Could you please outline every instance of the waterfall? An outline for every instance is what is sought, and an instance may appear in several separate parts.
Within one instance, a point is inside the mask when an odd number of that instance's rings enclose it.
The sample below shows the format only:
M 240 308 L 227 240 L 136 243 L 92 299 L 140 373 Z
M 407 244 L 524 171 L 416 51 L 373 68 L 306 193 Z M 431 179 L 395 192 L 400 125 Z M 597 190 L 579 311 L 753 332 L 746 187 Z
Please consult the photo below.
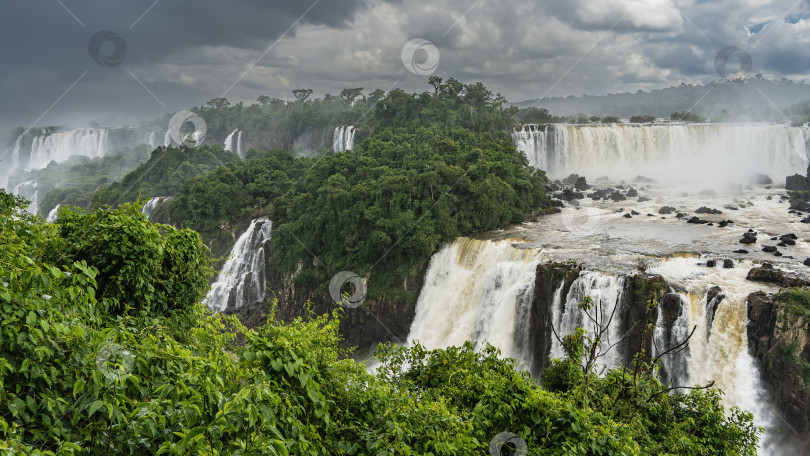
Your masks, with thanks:
M 723 391 L 722 401 L 727 407 L 735 406 L 753 413 L 756 425 L 765 427 L 765 433 L 760 449 L 779 444 L 773 440 L 781 430 L 768 386 L 761 384 L 759 366 L 748 350 L 747 331 L 747 297 L 750 293 L 761 290 L 772 292 L 776 290 L 761 283 L 747 281 L 745 277 L 752 263 L 746 262 L 733 269 L 713 269 L 697 266 L 694 261 L 687 258 L 678 258 L 665 261 L 647 271 L 659 274 L 683 291 L 678 293 L 681 303 L 681 311 L 673 326 L 671 340 L 660 340 L 661 332 L 655 331 L 655 345 L 661 349 L 676 340 L 681 343 L 695 327 L 695 331 L 689 342 L 689 351 L 681 358 L 675 358 L 674 363 L 684 366 L 679 369 L 664 361 L 664 368 L 675 372 L 679 370 L 685 378 L 680 380 L 680 385 L 694 386 L 714 381 L 716 387 Z M 725 296 L 716 307 L 713 320 L 711 316 L 712 309 L 709 291 L 713 286 L 719 286 Z
M 216 281 L 205 298 L 205 302 L 212 311 L 219 312 L 229 309 L 234 309 L 261 301 L 265 298 L 266 292 L 265 277 L 266 245 L 270 239 L 272 222 L 265 218 L 260 218 L 252 221 L 249 227 L 239 238 L 233 248 Z
M 527 156 L 530 165 L 536 168 L 544 169 L 548 169 L 548 164 L 547 159 L 549 154 L 548 149 L 548 139 L 554 136 L 547 131 L 554 126 L 528 124 L 515 129 L 512 133 L 512 139 L 517 148 Z
M 237 154 L 240 158 L 244 158 L 242 146 L 242 132 L 239 130 L 235 130 L 225 138 L 224 149 L 227 151 Z
M 153 197 L 148 200 L 141 209 L 141 213 L 145 214 L 148 220 L 152 213 L 158 205 L 171 199 L 171 197 Z
M 38 214 L 38 203 L 39 199 L 38 182 L 34 180 L 30 180 L 21 183 L 15 186 L 12 192 L 27 199 L 30 203 L 29 207 L 26 210 L 32 214 Z
M 540 253 L 537 249 L 516 248 L 510 241 L 490 241 L 461 238 L 437 251 L 431 259 L 416 307 L 416 313 L 408 337 L 409 342 L 418 341 L 427 348 L 432 349 L 460 345 L 470 339 L 478 349 L 485 341 L 499 348 L 504 356 L 512 357 L 520 361 L 528 359 L 530 354 L 519 351 L 526 348 L 526 333 L 521 331 L 521 326 L 528 323 L 519 316 L 526 315 L 533 298 L 534 284 L 536 266 L 540 260 Z
M 171 136 L 171 131 L 169 130 L 167 130 L 164 136 L 163 146 L 166 147 L 172 146 L 171 145 L 172 141 Z
M 601 358 L 599 364 L 611 368 L 620 367 L 622 360 L 617 348 L 607 349 L 620 341 L 622 335 L 619 328 L 621 323 L 618 310 L 622 295 L 624 279 L 606 275 L 592 271 L 582 271 L 579 276 L 572 284 L 564 302 L 562 300 L 562 285 L 555 293 L 552 314 L 553 324 L 557 335 L 561 339 L 566 335 L 573 333 L 576 328 L 580 327 L 586 330 L 592 337 L 596 332 L 596 325 L 592 319 L 598 319 L 600 327 L 605 329 L 600 352 Z M 552 346 L 550 351 L 549 358 L 563 359 L 565 355 L 559 340 L 552 336 Z M 590 311 L 580 308 L 579 304 L 588 295 L 593 301 L 593 306 Z
M 58 213 L 58 209 L 59 209 L 61 205 L 57 204 L 48 214 L 46 218 L 46 221 L 52 223 L 56 220 Z
M 648 125 L 634 124 L 576 125 L 551 124 L 547 125 L 523 125 L 512 132 L 513 142 L 527 157 L 532 166 L 544 169 L 554 176 L 565 176 L 574 172 L 599 176 L 607 174 L 616 181 L 641 174 L 662 181 L 680 181 L 703 182 L 712 181 L 746 183 L 755 172 L 766 173 L 776 181 L 787 175 L 798 173 L 803 174 L 807 168 L 810 144 L 810 127 L 761 124 L 688 124 Z
M 352 150 L 354 146 L 354 142 L 355 128 L 352 126 L 340 126 L 335 129 L 333 136 L 333 141 L 332 150 L 335 152 L 344 152 L 348 150 Z

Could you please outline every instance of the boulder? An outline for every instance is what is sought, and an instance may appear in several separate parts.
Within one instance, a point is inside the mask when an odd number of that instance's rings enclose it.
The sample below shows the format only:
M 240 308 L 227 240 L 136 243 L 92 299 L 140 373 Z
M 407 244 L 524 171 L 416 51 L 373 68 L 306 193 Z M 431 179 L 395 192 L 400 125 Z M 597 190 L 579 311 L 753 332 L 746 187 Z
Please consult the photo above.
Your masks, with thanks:
M 748 273 L 747 280 L 771 283 L 784 287 L 801 287 L 810 286 L 810 279 L 801 274 L 783 271 L 774 267 L 769 263 L 763 263 L 763 266 L 751 268 Z
M 695 211 L 695 213 L 700 214 L 722 214 L 722 212 L 716 209 L 710 208 L 703 206 L 705 207 L 701 207 Z
M 669 206 L 664 206 L 659 209 L 658 213 L 664 215 L 668 215 L 676 211 L 676 208 Z
M 628 197 L 636 197 L 638 196 L 638 192 L 636 189 L 632 188 L 626 193 L 627 198 Z

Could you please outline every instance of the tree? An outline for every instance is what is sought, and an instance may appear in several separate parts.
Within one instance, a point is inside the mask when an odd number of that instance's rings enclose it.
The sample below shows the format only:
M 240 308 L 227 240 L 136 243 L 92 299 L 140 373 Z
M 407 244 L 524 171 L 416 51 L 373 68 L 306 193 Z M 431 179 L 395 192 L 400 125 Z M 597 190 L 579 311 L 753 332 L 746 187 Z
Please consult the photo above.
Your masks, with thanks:
M 343 89 L 340 93 L 340 97 L 341 97 L 347 100 L 349 104 L 352 104 L 356 98 L 362 95 L 363 88 L 362 87 L 358 88 L 349 88 Z
M 292 91 L 297 101 L 302 102 L 306 101 L 311 95 L 313 93 L 313 89 L 295 89 Z
M 225 98 L 213 98 L 205 103 L 212 109 L 219 111 L 226 109 L 231 106 L 230 102 Z
M 271 97 L 270 97 L 266 95 L 262 95 L 257 98 L 257 102 L 261 105 L 263 106 L 268 105 L 272 101 Z

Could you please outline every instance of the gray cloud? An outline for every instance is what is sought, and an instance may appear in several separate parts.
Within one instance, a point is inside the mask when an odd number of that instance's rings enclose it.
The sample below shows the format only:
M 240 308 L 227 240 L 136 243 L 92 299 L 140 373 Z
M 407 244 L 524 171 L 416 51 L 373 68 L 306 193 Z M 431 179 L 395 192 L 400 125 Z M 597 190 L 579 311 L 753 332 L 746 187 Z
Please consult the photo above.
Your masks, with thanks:
M 0 74 L 0 125 L 27 125 L 35 120 L 86 71 L 74 88 L 41 120 L 40 124 L 83 124 L 92 119 L 108 125 L 130 122 L 197 105 L 223 93 L 239 79 L 227 96 L 233 101 L 252 102 L 260 93 L 288 99 L 293 88 L 310 87 L 319 95 L 346 87 L 427 90 L 427 77 L 415 75 L 403 68 L 399 53 L 410 38 L 425 38 L 438 46 L 442 57 L 435 75 L 468 81 L 479 80 L 513 100 L 538 97 L 634 91 L 717 79 L 712 60 L 719 49 L 732 44 L 748 51 L 754 60 L 754 72 L 773 78 L 805 79 L 810 63 L 808 9 L 806 3 L 795 5 L 795 0 L 776 0 L 764 5 L 758 0 L 619 0 L 599 3 L 587 0 L 556 1 L 422 0 L 383 1 L 343 0 L 321 0 L 291 28 L 315 0 L 282 0 L 264 1 L 162 0 L 138 20 L 154 1 L 62 0 L 79 21 L 55 1 L 8 2 L 0 19 L 0 45 L 4 57 Z M 127 53 L 122 65 L 109 69 L 96 64 L 87 52 L 88 40 L 99 30 L 111 30 L 126 39 Z M 757 34 L 750 31 L 757 24 L 765 24 Z M 290 33 L 274 44 L 289 28 Z

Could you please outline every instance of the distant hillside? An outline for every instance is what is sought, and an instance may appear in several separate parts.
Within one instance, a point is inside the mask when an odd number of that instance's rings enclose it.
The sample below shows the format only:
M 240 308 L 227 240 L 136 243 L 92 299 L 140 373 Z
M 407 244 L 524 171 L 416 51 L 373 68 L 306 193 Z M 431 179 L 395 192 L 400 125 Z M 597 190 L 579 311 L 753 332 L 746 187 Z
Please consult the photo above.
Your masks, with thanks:
M 713 82 L 706 85 L 681 84 L 680 86 L 646 92 L 622 93 L 601 96 L 559 97 L 526 100 L 514 104 L 522 109 L 532 106 L 546 109 L 553 114 L 565 116 L 579 114 L 590 116 L 616 116 L 624 118 L 642 114 L 649 114 L 659 117 L 668 117 L 674 112 L 690 112 L 709 118 L 713 121 L 732 120 L 773 121 L 798 120 L 810 113 L 807 107 L 810 100 L 810 85 L 784 79 L 777 82 L 757 78 L 724 82 Z M 798 103 L 804 103 L 805 108 L 799 108 Z

